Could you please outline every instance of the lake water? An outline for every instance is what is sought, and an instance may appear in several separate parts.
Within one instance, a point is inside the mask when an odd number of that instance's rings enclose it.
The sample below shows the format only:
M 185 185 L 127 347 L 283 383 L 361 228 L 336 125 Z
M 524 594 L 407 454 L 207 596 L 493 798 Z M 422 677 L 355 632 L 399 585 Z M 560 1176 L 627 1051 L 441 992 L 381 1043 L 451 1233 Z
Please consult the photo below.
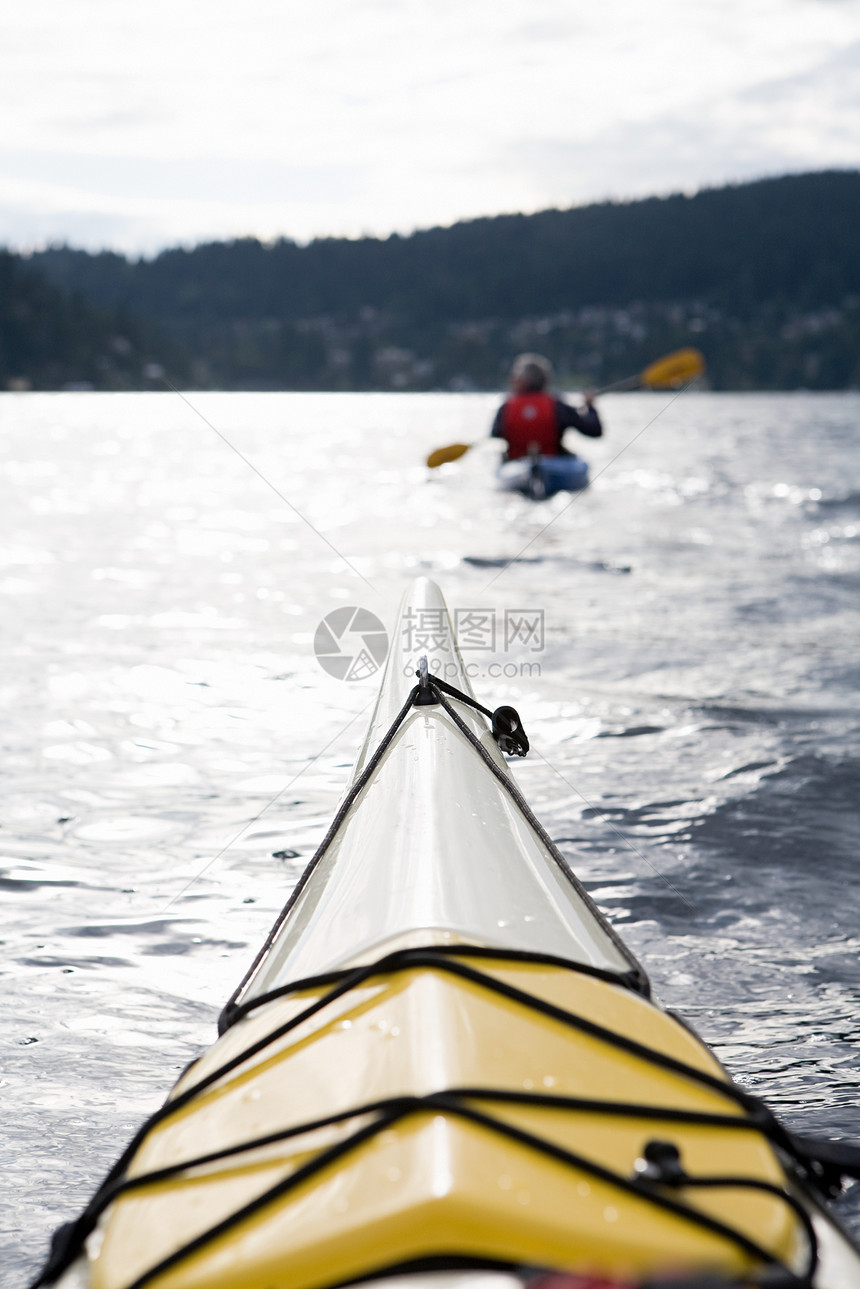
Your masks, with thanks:
M 483 395 L 0 395 L 3 792 L 0 807 L 3 968 L 0 1178 L 4 1289 L 23 1285 L 41 1262 L 52 1227 L 76 1214 L 141 1119 L 161 1103 L 179 1070 L 215 1038 L 215 1015 L 245 970 L 333 813 L 366 722 L 377 678 L 345 683 L 325 674 L 312 651 L 316 624 L 336 607 L 372 609 L 390 628 L 403 586 L 418 573 L 435 577 L 471 632 L 467 654 L 480 700 L 519 708 L 535 753 L 515 770 L 537 813 L 650 973 L 657 994 L 691 1021 L 742 1083 L 762 1095 L 798 1131 L 860 1138 L 860 934 L 858 658 L 860 567 L 859 395 L 629 395 L 604 398 L 605 439 L 579 441 L 595 479 L 589 491 L 536 504 L 494 490 L 491 443 L 431 476 L 422 462 L 432 447 L 484 437 L 496 399 Z M 860 1233 L 860 1187 L 839 1202 L 846 1221 Z

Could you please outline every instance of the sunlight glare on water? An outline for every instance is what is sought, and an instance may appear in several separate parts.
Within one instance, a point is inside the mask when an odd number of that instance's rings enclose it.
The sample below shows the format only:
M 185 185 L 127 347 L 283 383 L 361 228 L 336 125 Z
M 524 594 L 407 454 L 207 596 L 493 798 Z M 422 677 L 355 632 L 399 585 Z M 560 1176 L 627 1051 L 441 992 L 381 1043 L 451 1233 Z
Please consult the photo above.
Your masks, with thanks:
M 75 1215 L 141 1119 L 160 1103 L 183 1066 L 213 1040 L 216 1013 L 245 971 L 333 814 L 369 716 L 376 679 L 346 684 L 326 674 L 314 659 L 313 636 L 322 617 L 341 605 L 365 606 L 390 626 L 403 588 L 418 573 L 438 579 L 453 609 L 482 611 L 497 635 L 466 652 L 481 701 L 518 707 L 536 753 L 516 773 L 536 812 L 649 971 L 659 996 L 690 1019 L 742 1083 L 765 1096 L 795 1129 L 859 1137 L 858 1082 L 857 712 L 860 497 L 856 468 L 860 395 L 626 395 L 603 399 L 607 438 L 577 444 L 593 469 L 590 490 L 536 504 L 494 489 L 490 442 L 431 475 L 422 462 L 433 447 L 484 438 L 496 399 L 483 395 L 206 395 L 2 395 L 2 612 L 5 789 L 0 808 L 0 876 L 4 905 L 3 1097 L 4 1287 L 22 1285 L 42 1260 L 51 1228 Z M 505 628 L 521 612 L 543 613 L 543 640 L 508 640 Z M 847 1220 L 860 1230 L 860 1204 L 852 1191 L 841 1203 Z

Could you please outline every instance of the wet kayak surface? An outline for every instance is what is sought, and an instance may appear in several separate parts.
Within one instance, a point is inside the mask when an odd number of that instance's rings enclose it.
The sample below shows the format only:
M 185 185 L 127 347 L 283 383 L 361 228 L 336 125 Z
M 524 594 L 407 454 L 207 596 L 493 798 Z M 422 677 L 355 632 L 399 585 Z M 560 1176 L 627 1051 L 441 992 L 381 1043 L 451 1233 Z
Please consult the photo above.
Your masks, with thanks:
M 246 969 L 335 810 L 368 720 L 379 677 L 373 648 L 350 682 L 337 679 L 314 655 L 320 622 L 338 609 L 366 609 L 390 628 L 404 584 L 423 572 L 440 582 L 453 613 L 473 687 L 482 703 L 518 707 L 533 749 L 514 771 L 536 813 L 649 973 L 658 996 L 689 1019 L 736 1077 L 801 1132 L 860 1137 L 858 1037 L 858 591 L 860 587 L 860 485 L 856 481 L 860 395 L 627 395 L 602 400 L 607 438 L 573 444 L 589 461 L 592 486 L 539 504 L 495 490 L 491 443 L 431 475 L 422 464 L 431 448 L 484 435 L 497 400 L 482 395 L 157 395 L 0 395 L 4 461 L 0 587 L 2 602 L 5 789 L 0 807 L 5 1006 L 0 1017 L 4 1100 L 2 1287 L 23 1285 L 42 1259 L 52 1228 L 75 1215 L 141 1119 L 160 1103 L 183 1066 L 214 1039 L 216 1014 Z M 858 1187 L 838 1207 L 853 1230 L 860 1231 Z M 434 628 L 430 620 L 411 623 L 416 651 Z M 362 631 L 346 632 L 342 648 L 359 659 Z

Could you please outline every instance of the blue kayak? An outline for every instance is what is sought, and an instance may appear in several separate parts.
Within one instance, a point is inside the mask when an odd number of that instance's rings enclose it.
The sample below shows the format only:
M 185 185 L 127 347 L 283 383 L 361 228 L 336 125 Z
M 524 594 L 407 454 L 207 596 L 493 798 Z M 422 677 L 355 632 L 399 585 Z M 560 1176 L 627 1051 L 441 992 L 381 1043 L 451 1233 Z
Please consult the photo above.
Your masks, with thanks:
M 515 491 L 536 500 L 547 498 L 561 491 L 576 491 L 588 486 L 588 463 L 575 455 L 549 456 L 541 455 L 536 457 L 525 457 L 501 463 L 497 475 L 500 487 L 507 491 Z

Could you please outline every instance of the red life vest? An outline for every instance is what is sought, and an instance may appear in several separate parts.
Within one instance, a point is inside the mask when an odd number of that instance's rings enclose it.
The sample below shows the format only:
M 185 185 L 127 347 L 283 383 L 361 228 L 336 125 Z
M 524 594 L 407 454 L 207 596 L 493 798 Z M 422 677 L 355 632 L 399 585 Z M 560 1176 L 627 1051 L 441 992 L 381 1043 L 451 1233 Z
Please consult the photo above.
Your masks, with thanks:
M 532 392 L 513 396 L 505 403 L 503 411 L 503 431 L 508 444 L 508 459 L 516 459 L 527 455 L 532 444 L 536 444 L 541 455 L 558 455 L 560 439 L 554 399 L 546 393 Z

